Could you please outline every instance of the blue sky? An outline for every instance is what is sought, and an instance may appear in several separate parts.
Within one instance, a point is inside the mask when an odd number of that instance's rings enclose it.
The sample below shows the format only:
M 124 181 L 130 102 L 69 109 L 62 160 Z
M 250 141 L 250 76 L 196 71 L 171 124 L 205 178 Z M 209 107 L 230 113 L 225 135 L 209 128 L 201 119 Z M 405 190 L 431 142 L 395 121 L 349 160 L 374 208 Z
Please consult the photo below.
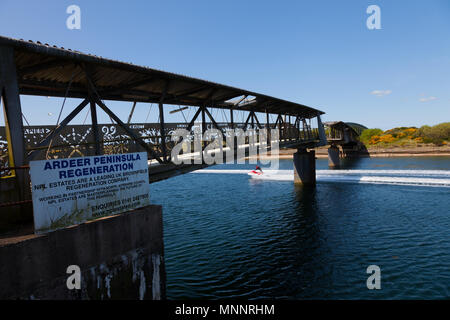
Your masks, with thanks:
M 450 1 L 362 0 L 334 1 L 195 1 L 98 1 L 65 0 L 44 1 L 0 0 L 0 35 L 35 40 L 105 57 L 209 80 L 266 94 L 304 104 L 325 111 L 324 120 L 344 120 L 384 129 L 405 125 L 410 126 L 432 125 L 450 120 Z M 22 108 L 30 124 L 54 124 L 62 103 L 62 99 L 22 96 Z M 373 3 L 381 8 L 381 30 L 369 30 L 366 26 L 366 8 Z M 66 29 L 67 8 L 71 3 L 81 7 L 81 30 Z M 109 103 L 122 119 L 126 119 L 132 104 Z M 149 104 L 138 104 L 134 121 L 143 121 L 148 114 Z M 68 113 L 77 102 L 68 100 L 63 113 Z M 182 121 L 179 112 L 166 121 Z M 148 121 L 156 121 L 158 113 L 152 112 Z M 74 120 L 79 123 L 84 121 L 84 113 Z M 99 115 L 100 121 L 110 121 L 103 115 Z

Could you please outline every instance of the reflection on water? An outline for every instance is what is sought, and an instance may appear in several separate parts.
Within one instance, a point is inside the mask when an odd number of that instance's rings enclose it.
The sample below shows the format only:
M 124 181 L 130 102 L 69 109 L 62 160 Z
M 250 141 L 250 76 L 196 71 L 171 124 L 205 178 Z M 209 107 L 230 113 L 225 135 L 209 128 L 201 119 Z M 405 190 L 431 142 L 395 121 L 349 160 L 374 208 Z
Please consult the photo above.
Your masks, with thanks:
M 290 181 L 255 181 L 245 174 L 220 174 L 207 173 L 184 175 L 151 185 L 152 201 L 163 205 L 165 251 L 168 299 L 197 298 L 227 298 L 362 299 L 422 299 L 450 297 L 450 240 L 448 236 L 450 225 L 450 200 L 448 188 L 436 187 L 347 183 L 320 183 L 314 188 L 297 187 Z M 375 158 L 349 162 L 352 170 L 400 170 L 414 164 L 418 170 L 450 170 L 450 158 L 435 158 L 405 159 Z M 366 268 L 372 264 L 380 265 L 382 275 L 382 290 L 368 291 Z M 214 169 L 254 169 L 252 165 L 221 165 Z M 327 159 L 319 159 L 316 166 L 320 170 L 327 169 Z M 281 169 L 292 170 L 292 162 L 287 160 L 280 163 Z
M 363 160 L 368 158 L 343 158 L 345 159 L 341 159 L 341 168 L 344 169 L 349 169 L 358 168 L 361 164 Z

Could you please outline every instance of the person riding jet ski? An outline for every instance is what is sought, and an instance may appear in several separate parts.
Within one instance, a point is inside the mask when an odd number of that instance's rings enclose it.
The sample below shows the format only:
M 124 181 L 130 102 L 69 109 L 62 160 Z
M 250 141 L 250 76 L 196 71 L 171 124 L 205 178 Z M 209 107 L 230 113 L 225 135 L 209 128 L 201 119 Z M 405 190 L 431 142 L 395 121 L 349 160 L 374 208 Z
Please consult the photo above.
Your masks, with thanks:
M 257 165 L 254 171 L 253 169 L 249 174 L 251 174 L 262 175 L 263 173 L 262 169 Z

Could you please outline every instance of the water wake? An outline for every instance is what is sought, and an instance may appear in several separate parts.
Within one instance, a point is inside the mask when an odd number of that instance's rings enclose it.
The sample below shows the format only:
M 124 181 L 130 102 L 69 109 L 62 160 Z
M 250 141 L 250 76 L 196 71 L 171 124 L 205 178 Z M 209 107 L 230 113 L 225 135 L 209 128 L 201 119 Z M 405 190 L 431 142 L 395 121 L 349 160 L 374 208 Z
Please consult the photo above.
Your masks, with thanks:
M 316 170 L 317 183 L 327 182 L 382 184 L 402 185 L 425 186 L 450 187 L 450 170 Z M 251 179 L 260 180 L 287 181 L 293 181 L 294 177 L 293 170 L 264 170 L 264 175 L 250 175 Z M 248 174 L 249 170 L 234 170 L 212 169 L 202 169 L 192 173 L 219 174 Z

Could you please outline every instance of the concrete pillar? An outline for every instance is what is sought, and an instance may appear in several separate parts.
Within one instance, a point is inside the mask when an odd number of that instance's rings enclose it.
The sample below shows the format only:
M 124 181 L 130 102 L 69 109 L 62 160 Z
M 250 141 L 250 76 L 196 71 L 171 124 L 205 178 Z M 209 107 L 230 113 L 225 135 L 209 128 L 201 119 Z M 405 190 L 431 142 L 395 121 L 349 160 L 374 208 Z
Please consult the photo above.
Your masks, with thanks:
M 308 152 L 306 149 L 298 149 L 296 153 L 295 152 L 293 157 L 294 169 L 294 184 L 301 184 L 307 186 L 315 186 L 316 182 L 315 156 L 315 151 L 313 150 Z
M 338 168 L 340 167 L 339 148 L 336 146 L 333 145 L 328 148 L 328 166 L 331 168 Z
M 40 235 L 12 236 L 0 242 L 0 300 L 6 299 L 71 300 L 136 300 L 141 299 L 158 300 L 166 298 L 162 207 L 153 205 L 125 213 L 102 218 L 78 225 Z M 78 265 L 81 270 L 81 290 L 69 290 L 65 284 L 69 276 L 66 272 L 69 265 Z

